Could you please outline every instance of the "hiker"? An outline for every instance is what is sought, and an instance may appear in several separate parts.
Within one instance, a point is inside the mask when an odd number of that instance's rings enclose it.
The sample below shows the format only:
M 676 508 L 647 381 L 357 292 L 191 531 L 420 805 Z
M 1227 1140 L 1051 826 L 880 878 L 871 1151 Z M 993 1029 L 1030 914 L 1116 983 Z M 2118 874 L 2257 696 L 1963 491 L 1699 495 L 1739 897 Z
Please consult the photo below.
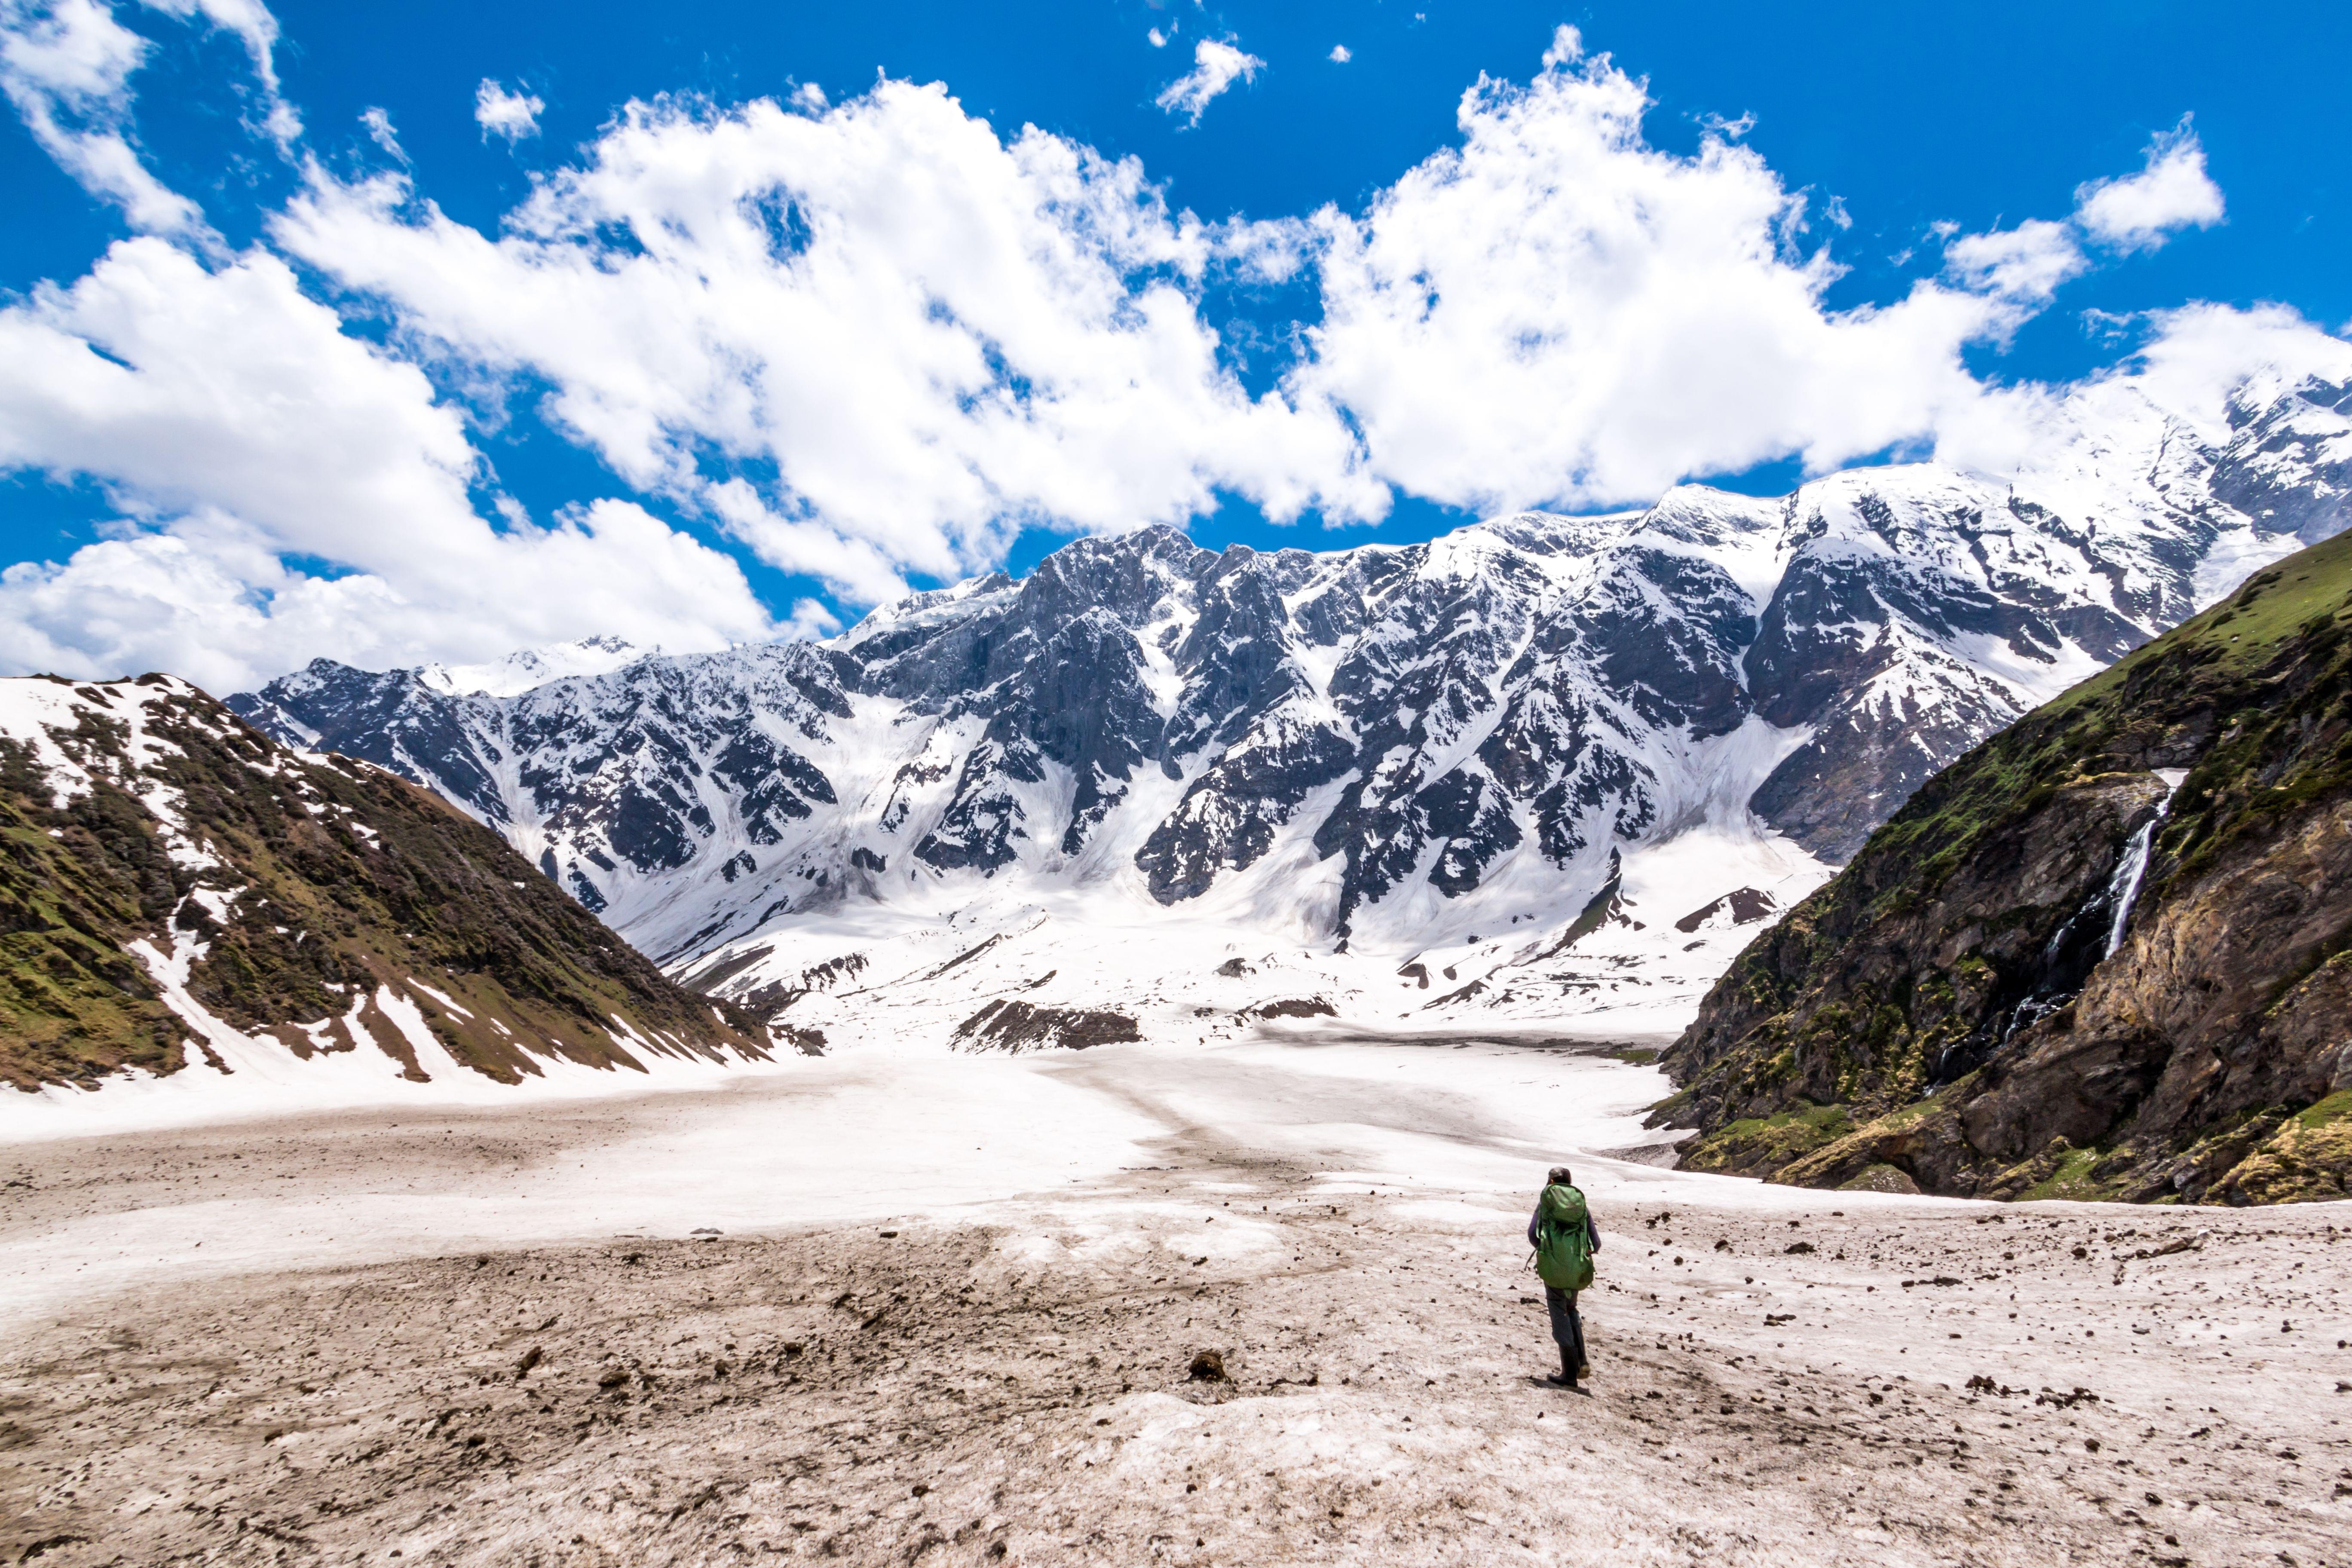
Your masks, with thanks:
M 1576 1303 L 1577 1293 L 1591 1285 L 1594 1255 L 1601 1244 L 1583 1194 L 1572 1184 L 1571 1172 L 1565 1166 L 1552 1168 L 1528 1226 L 1528 1241 L 1536 1253 L 1535 1265 L 1544 1282 L 1551 1331 L 1561 1353 L 1561 1372 L 1544 1380 L 1556 1386 L 1576 1390 L 1581 1377 L 1589 1376 L 1580 1317 Z

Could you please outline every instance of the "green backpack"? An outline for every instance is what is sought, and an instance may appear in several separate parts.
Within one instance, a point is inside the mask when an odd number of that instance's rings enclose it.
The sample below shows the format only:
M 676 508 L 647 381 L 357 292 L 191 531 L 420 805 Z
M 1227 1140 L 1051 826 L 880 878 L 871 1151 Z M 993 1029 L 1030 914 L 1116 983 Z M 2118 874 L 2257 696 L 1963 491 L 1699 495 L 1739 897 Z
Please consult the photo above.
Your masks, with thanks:
M 1540 1199 L 1536 1260 L 1538 1273 L 1547 1286 L 1577 1293 L 1590 1288 L 1594 1279 L 1594 1265 L 1588 1230 L 1588 1211 L 1584 1194 L 1572 1185 L 1547 1185 Z

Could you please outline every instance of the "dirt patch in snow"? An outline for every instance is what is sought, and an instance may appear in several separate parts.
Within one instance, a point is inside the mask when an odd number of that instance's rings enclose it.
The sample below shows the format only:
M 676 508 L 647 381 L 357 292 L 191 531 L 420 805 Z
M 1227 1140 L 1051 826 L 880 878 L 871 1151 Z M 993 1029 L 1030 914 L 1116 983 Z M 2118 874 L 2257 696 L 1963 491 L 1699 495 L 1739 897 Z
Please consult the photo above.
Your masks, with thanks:
M 1260 1004 L 1243 1010 L 1239 1016 L 1246 1020 L 1260 1020 L 1282 1018 L 1304 1018 L 1337 1016 L 1337 1010 L 1327 999 L 1316 997 L 1280 999 Z

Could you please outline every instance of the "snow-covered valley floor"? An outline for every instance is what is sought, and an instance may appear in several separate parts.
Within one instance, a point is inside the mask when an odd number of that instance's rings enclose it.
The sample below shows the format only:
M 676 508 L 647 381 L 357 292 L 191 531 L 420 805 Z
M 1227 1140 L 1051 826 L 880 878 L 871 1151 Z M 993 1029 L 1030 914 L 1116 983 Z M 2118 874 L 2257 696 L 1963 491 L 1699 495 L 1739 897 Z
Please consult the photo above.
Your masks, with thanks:
M 1123 1046 L 1006 1058 L 861 1051 L 691 1090 L 494 1106 L 415 1104 L 0 1146 L 0 1559 L 95 1563 L 718 1563 L 820 1555 L 854 1563 L 2328 1563 L 2352 1537 L 2352 1312 L 2339 1295 L 2352 1226 L 2339 1205 L 2252 1212 L 1966 1204 L 1780 1189 L 1664 1170 L 1637 1113 L 1664 1089 L 1654 1070 L 1528 1037 L 1378 1038 L 1306 1028 L 1193 1047 Z M 1535 1383 L 1552 1357 L 1520 1229 L 1545 1165 L 1572 1163 L 1601 1224 L 1601 1283 L 1583 1299 L 1595 1378 L 1584 1395 Z M 1201 1350 L 1223 1354 L 1227 1381 L 1187 1375 Z

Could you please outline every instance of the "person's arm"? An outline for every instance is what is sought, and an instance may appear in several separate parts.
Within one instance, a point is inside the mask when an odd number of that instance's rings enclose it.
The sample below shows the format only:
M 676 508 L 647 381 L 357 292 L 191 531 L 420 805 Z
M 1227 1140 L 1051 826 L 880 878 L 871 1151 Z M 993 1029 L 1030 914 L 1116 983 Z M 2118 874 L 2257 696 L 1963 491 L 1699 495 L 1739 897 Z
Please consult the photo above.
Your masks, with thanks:
M 1586 1222 L 1590 1249 L 1596 1253 L 1601 1247 L 1596 1224 L 1588 1209 L 1588 1215 Z
M 1527 1227 L 1527 1237 L 1528 1246 L 1532 1248 L 1539 1248 L 1538 1229 L 1541 1215 L 1541 1205 L 1539 1199 L 1537 1207 L 1531 1215 Z

